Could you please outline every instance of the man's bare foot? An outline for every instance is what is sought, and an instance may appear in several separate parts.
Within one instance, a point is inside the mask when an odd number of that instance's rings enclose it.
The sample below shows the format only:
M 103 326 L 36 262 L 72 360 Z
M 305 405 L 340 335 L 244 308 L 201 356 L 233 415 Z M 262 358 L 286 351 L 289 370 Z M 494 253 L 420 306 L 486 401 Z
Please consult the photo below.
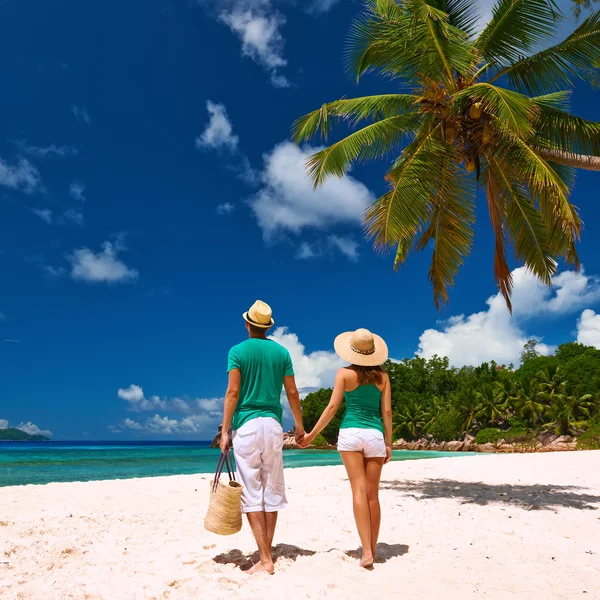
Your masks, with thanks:
M 360 565 L 362 568 L 369 569 L 373 569 L 374 559 L 375 558 L 371 555 L 366 555 L 368 556 L 363 556 L 360 561 Z
M 251 568 L 247 572 L 248 574 L 252 574 L 261 572 L 265 572 L 269 574 L 274 574 L 274 565 L 272 561 L 267 561 L 263 562 L 261 561 L 257 563 Z

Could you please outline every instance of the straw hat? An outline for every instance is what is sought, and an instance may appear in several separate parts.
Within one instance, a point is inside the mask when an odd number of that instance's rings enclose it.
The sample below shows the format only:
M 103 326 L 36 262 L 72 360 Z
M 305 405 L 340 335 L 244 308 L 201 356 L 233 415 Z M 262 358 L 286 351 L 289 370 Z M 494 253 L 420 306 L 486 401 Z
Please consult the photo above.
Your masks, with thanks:
M 380 365 L 386 361 L 388 357 L 388 349 L 384 340 L 379 336 L 370 332 L 369 330 L 362 328 L 352 332 L 346 332 L 337 336 L 334 342 L 334 348 L 339 357 L 348 362 L 360 366 L 376 366 Z
M 252 325 L 262 328 L 267 329 L 274 325 L 274 321 L 272 318 L 272 310 L 269 305 L 259 300 L 257 300 L 248 311 L 243 314 L 243 318 Z

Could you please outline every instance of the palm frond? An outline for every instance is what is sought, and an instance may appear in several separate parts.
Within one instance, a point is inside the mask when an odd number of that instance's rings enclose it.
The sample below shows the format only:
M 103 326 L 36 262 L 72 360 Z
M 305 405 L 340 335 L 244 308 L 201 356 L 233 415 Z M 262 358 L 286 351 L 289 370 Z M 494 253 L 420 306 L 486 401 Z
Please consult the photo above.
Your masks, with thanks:
M 413 81 L 418 73 L 427 76 L 438 77 L 442 71 L 447 85 L 452 87 L 454 83 L 453 72 L 466 73 L 472 61 L 471 52 L 467 34 L 458 27 L 450 23 L 450 18 L 444 9 L 423 0 L 406 0 L 395 7 L 385 6 L 385 10 L 379 11 L 372 8 L 362 17 L 355 21 L 351 29 L 346 57 L 347 72 L 358 80 L 365 73 L 372 70 L 378 70 L 388 76 Z
M 571 85 L 571 78 L 578 78 L 583 79 L 591 64 L 597 64 L 600 59 L 600 10 L 589 17 L 569 36 L 563 42 L 521 60 L 501 71 L 494 79 L 506 74 L 511 84 L 515 89 L 532 94 L 562 89 Z
M 321 185 L 329 175 L 334 175 L 342 177 L 354 161 L 380 158 L 397 147 L 403 137 L 415 131 L 421 120 L 421 114 L 414 112 L 387 118 L 366 126 L 343 139 L 316 153 L 307 159 L 306 164 L 309 177 L 315 187 Z
M 420 100 L 420 96 L 413 94 L 384 94 L 348 99 L 341 99 L 324 105 L 320 108 L 296 120 L 292 127 L 292 138 L 295 143 L 302 143 L 319 134 L 326 139 L 333 120 L 345 120 L 354 125 L 364 120 L 376 121 L 398 115 L 406 112 L 415 110 Z
M 475 48 L 479 51 L 486 62 L 499 66 L 512 64 L 519 60 L 536 46 L 553 35 L 560 15 L 553 0 L 500 0 L 493 6 L 491 19 L 474 44 Z
M 476 102 L 481 102 L 486 116 L 493 119 L 495 123 L 495 127 L 508 129 L 511 133 L 520 137 L 529 137 L 533 131 L 533 121 L 536 114 L 539 109 L 530 98 L 522 94 L 487 83 L 478 83 L 454 94 L 453 99 L 453 109 L 456 114 L 461 114 L 467 105 Z
M 507 227 L 510 232 L 510 240 L 515 250 L 517 259 L 524 262 L 527 267 L 545 284 L 550 285 L 552 276 L 556 273 L 557 263 L 557 254 L 550 241 L 550 234 L 542 215 L 527 194 L 526 190 L 519 184 L 515 182 L 509 163 L 494 155 L 487 155 L 488 165 L 505 203 L 505 209 Z
M 458 164 L 453 153 L 447 153 L 441 176 L 430 196 L 430 200 L 434 206 L 429 226 L 423 235 L 421 245 L 427 240 L 431 240 L 433 248 L 429 274 L 429 279 L 433 287 L 435 305 L 438 309 L 449 302 L 449 288 L 454 287 L 454 278 L 470 251 L 474 232 L 472 227 L 475 220 L 475 188 L 472 180 Z
M 535 136 L 533 143 L 537 146 L 555 149 L 570 153 L 600 155 L 600 122 L 592 122 L 555 108 L 547 106 L 541 106 L 534 123 Z
M 429 197 L 429 187 L 428 183 L 431 171 L 437 166 L 441 166 L 440 158 L 444 152 L 443 146 L 439 140 L 440 126 L 430 127 L 431 123 L 426 120 L 414 141 L 408 144 L 386 176 L 390 182 L 390 190 L 367 208 L 364 219 L 366 232 L 369 238 L 373 239 L 376 248 L 381 250 L 401 242 L 406 245 L 407 241 L 414 239 L 415 234 L 421 230 L 431 211 L 427 201 Z
M 494 268 L 494 276 L 501 293 L 505 299 L 508 309 L 512 314 L 512 304 L 510 298 L 513 286 L 513 280 L 511 270 L 508 265 L 506 258 L 506 237 L 507 233 L 506 212 L 506 198 L 502 184 L 502 179 L 497 179 L 495 170 L 488 167 L 487 174 L 487 190 L 488 209 L 492 227 L 495 237 Z

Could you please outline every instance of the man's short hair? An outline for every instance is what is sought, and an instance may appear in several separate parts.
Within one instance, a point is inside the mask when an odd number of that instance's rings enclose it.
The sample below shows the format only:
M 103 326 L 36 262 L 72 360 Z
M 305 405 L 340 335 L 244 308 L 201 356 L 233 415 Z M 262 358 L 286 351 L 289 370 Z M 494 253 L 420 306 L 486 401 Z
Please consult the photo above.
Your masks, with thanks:
M 254 335 L 266 334 L 269 328 L 261 327 L 254 325 L 251 323 L 247 322 L 250 330 Z

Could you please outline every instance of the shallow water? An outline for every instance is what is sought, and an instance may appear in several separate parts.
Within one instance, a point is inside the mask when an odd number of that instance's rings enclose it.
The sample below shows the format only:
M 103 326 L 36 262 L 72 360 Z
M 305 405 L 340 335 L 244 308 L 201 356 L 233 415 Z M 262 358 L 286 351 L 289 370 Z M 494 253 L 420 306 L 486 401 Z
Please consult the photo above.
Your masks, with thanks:
M 209 442 L 42 442 L 33 443 L 0 442 L 0 487 L 4 486 L 60 482 L 117 479 L 214 472 L 220 450 L 209 448 Z M 333 450 L 285 450 L 284 455 L 285 468 L 324 465 L 341 465 L 339 454 Z M 393 451 L 393 460 L 415 460 L 467 455 L 463 453 L 424 451 Z

